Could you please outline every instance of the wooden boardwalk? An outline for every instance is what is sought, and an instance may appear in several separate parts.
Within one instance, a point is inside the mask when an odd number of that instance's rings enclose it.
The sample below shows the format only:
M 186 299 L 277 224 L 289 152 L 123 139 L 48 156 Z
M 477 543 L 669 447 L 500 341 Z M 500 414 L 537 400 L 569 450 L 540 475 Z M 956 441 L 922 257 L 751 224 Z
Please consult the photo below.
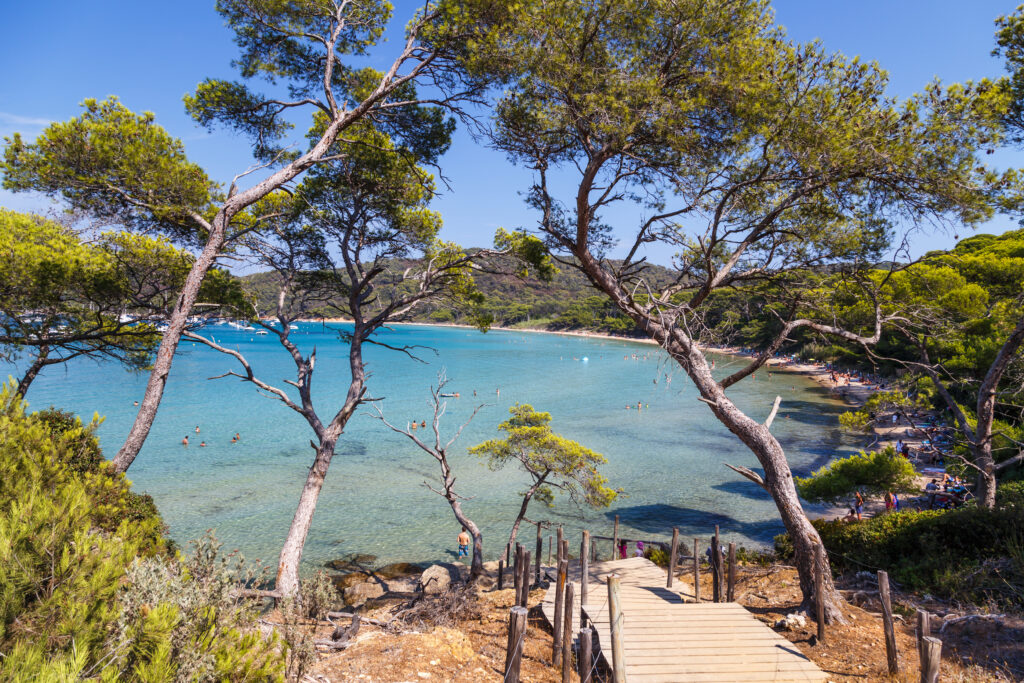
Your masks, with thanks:
M 597 631 L 594 650 L 610 664 L 610 631 L 605 577 L 612 573 L 620 575 L 620 596 L 624 618 L 623 641 L 627 680 L 631 683 L 647 683 L 765 681 L 825 681 L 824 673 L 793 645 L 736 603 L 694 603 L 691 586 L 676 579 L 673 589 L 666 589 L 666 572 L 643 557 L 592 564 L 588 572 L 588 602 L 585 608 L 587 618 Z M 579 630 L 580 566 L 574 562 L 568 571 L 574 587 L 573 633 Z M 553 581 L 541 606 L 545 616 L 553 625 L 555 588 Z

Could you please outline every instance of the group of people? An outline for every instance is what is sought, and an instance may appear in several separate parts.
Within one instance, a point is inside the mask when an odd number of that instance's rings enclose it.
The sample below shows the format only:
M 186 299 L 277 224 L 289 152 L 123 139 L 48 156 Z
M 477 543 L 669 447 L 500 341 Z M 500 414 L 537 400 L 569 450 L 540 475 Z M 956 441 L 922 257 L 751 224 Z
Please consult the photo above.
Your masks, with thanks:
M 229 443 L 238 443 L 241 439 L 240 434 L 236 432 Z M 189 436 L 187 435 L 182 439 L 181 444 L 184 446 L 190 446 Z M 196 425 L 193 431 L 198 435 L 201 431 L 200 426 Z M 206 447 L 207 445 L 204 439 L 199 444 L 200 447 Z

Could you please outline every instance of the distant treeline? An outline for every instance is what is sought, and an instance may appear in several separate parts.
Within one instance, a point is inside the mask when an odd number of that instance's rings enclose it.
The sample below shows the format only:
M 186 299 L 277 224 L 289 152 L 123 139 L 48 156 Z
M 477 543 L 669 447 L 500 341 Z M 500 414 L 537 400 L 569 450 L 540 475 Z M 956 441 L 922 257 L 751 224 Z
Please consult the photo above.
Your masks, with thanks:
M 443 300 L 427 304 L 415 310 L 408 320 L 419 322 L 474 324 L 480 314 L 489 317 L 497 327 L 516 327 L 558 330 L 586 330 L 626 336 L 642 336 L 641 331 L 604 296 L 597 293 L 583 275 L 574 269 L 562 267 L 549 283 L 535 278 L 495 272 L 476 272 L 474 276 L 477 286 L 484 297 L 483 301 L 472 309 L 461 308 Z M 260 315 L 271 315 L 277 294 L 278 274 L 266 272 L 242 277 L 244 288 L 255 298 Z M 673 270 L 652 264 L 645 273 L 645 277 L 660 286 L 675 277 Z M 336 317 L 343 306 L 337 308 L 328 303 L 309 309 L 309 317 Z M 388 264 L 396 270 L 404 270 L 411 262 L 402 260 Z M 509 264 L 505 270 L 513 271 L 513 265 Z

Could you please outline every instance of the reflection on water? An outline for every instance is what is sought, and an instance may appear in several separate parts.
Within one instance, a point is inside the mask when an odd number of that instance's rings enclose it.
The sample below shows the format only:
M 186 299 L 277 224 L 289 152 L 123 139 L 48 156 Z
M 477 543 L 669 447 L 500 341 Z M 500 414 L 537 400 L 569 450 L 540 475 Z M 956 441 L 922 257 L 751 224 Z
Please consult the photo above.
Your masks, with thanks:
M 688 381 L 655 346 L 571 336 L 413 326 L 384 331 L 390 344 L 426 344 L 439 352 L 422 355 L 427 365 L 379 347 L 367 347 L 370 392 L 393 424 L 430 419 L 429 387 L 443 367 L 462 398 L 450 400 L 443 427 L 451 434 L 479 404 L 487 404 L 464 432 L 452 458 L 459 493 L 470 498 L 464 508 L 483 529 L 488 558 L 498 556 L 527 480 L 512 469 L 493 473 L 464 449 L 494 435 L 512 403 L 521 402 L 552 413 L 554 430 L 608 456 L 605 476 L 626 494 L 609 510 L 580 510 L 562 499 L 552 508 L 532 507 L 528 517 L 563 524 L 571 538 L 584 527 L 599 535 L 610 535 L 613 515 L 619 514 L 623 537 L 668 538 L 674 525 L 685 535 L 707 535 L 717 523 L 728 540 L 763 544 L 781 530 L 773 504 L 759 488 L 723 466 L 723 462 L 755 468 L 756 460 L 711 414 Z M 129 474 L 137 489 L 152 493 L 175 539 L 182 543 L 213 527 L 226 546 L 274 564 L 313 454 L 308 426 L 297 414 L 235 379 L 206 380 L 233 368 L 233 359 L 196 344 L 184 343 L 174 366 L 161 410 L 146 445 Z M 340 439 L 305 551 L 307 569 L 347 553 L 370 553 L 382 562 L 447 558 L 459 530 L 446 503 L 422 484 L 437 473 L 434 461 L 403 437 L 389 431 L 365 409 L 356 415 Z M 776 372 L 772 378 L 747 379 L 729 390 L 737 404 L 756 418 L 767 415 L 776 393 L 785 399 L 773 427 L 798 475 L 820 465 L 842 447 L 836 417 L 842 406 L 807 378 Z M 99 432 L 106 452 L 114 453 L 128 431 L 147 376 L 129 374 L 113 366 L 83 362 L 45 371 L 28 392 L 35 409 L 54 404 L 90 416 L 94 411 L 107 417 Z M 305 350 L 318 347 L 314 397 L 323 417 L 334 415 L 348 386 L 346 348 L 331 325 L 303 323 L 293 337 Z M 271 337 L 260 337 L 225 326 L 207 328 L 221 342 L 244 353 L 262 379 L 282 386 L 295 372 L 290 359 Z M 716 372 L 727 374 L 738 362 L 721 358 Z M 192 447 L 179 445 L 184 435 L 192 436 Z M 235 432 L 241 433 L 241 443 L 229 443 Z M 532 527 L 522 532 L 532 540 Z

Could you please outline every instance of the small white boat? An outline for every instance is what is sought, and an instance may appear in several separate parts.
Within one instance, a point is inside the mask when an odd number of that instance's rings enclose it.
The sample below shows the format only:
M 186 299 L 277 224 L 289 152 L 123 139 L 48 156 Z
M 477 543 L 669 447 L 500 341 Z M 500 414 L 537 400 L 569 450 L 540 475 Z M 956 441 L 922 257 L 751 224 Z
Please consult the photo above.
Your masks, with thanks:
M 263 329 L 259 329 L 254 333 L 258 336 L 264 336 L 269 334 L 267 330 Z
M 291 330 L 297 330 L 299 329 L 297 325 L 291 324 L 289 326 L 290 331 Z

